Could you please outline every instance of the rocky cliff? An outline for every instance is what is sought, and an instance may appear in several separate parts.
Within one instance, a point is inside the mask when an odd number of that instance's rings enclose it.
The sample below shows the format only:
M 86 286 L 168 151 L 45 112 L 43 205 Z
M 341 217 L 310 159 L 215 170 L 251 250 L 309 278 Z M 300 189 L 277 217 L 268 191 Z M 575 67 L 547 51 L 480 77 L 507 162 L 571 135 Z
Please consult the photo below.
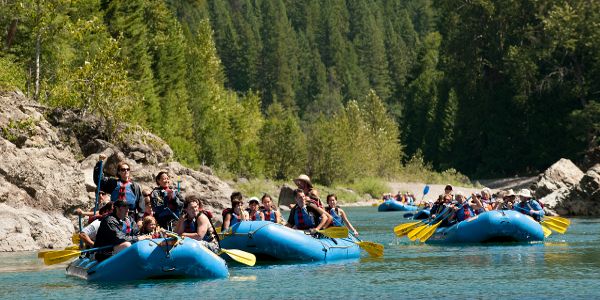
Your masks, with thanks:
M 75 208 L 90 209 L 94 206 L 95 187 L 92 177 L 92 170 L 101 152 L 109 156 L 104 168 L 107 174 L 115 174 L 116 163 L 120 160 L 125 160 L 131 165 L 133 179 L 145 188 L 155 187 L 154 176 L 160 170 L 167 170 L 176 181 L 179 176 L 183 194 L 197 193 L 204 202 L 206 207 L 216 213 L 215 217 L 220 218 L 219 212 L 225 207 L 232 191 L 229 185 L 211 174 L 210 169 L 192 170 L 172 161 L 173 152 L 167 144 L 156 136 L 135 127 L 118 128 L 119 137 L 106 137 L 106 124 L 101 120 L 77 111 L 52 109 L 39 105 L 18 92 L 0 93 L 0 192 L 0 251 L 21 251 L 45 248 L 61 248 L 71 244 L 70 237 L 76 229 L 77 219 L 72 213 Z

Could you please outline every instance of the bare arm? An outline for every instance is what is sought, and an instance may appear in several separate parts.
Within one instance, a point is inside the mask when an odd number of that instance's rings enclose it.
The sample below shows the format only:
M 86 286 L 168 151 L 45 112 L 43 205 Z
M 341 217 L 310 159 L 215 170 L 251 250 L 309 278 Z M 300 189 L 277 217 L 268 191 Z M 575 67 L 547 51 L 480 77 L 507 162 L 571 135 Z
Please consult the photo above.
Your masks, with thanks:
M 204 214 L 200 214 L 197 218 L 196 220 L 197 228 L 196 232 L 190 233 L 182 233 L 181 236 L 186 237 L 187 237 L 200 241 L 203 239 L 206 234 L 208 230 L 208 219 Z
M 85 233 L 81 232 L 80 234 L 79 232 L 80 239 L 84 241 L 84 243 L 90 247 L 93 247 L 94 245 L 94 241 L 92 241 L 90 237 Z
M 323 228 L 325 228 L 331 223 L 332 219 L 331 215 L 321 208 L 317 207 L 316 205 L 310 204 L 311 207 L 317 211 L 318 211 L 320 216 L 321 216 L 321 220 L 319 224 L 315 228 L 315 230 L 319 230 Z
M 352 231 L 355 236 L 358 236 L 359 234 L 356 230 L 352 225 L 349 220 L 348 221 L 347 214 L 341 209 L 339 209 L 340 213 L 341 216 L 344 221 L 344 223 L 348 229 Z
M 230 226 L 231 219 L 231 215 L 230 213 L 226 215 L 223 221 L 222 230 L 222 232 L 224 232 L 228 230 Z

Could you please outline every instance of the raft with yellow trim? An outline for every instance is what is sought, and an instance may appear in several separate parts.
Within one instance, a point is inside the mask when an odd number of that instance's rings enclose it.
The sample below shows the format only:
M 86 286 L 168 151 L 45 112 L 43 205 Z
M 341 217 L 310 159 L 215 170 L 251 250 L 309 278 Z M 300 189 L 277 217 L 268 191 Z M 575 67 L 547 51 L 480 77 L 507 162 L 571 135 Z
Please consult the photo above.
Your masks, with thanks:
M 260 259 L 287 261 L 330 261 L 346 259 L 355 259 L 360 257 L 360 249 L 353 237 L 343 238 L 330 238 L 322 236 L 317 238 L 305 233 L 304 231 L 292 229 L 279 224 L 267 221 L 244 221 L 234 225 L 231 230 L 222 235 L 221 240 L 221 247 L 227 249 L 238 249 L 252 253 Z
M 81 257 L 67 265 L 66 274 L 91 281 L 125 281 L 160 278 L 224 278 L 229 276 L 226 262 L 196 240 L 188 238 L 178 239 L 169 238 L 163 239 L 143 240 L 101 262 L 88 257 Z
M 418 207 L 413 205 L 407 205 L 400 202 L 394 199 L 389 199 L 387 200 L 386 200 L 378 206 L 378 210 L 379 212 L 390 211 L 414 211 L 418 210 Z

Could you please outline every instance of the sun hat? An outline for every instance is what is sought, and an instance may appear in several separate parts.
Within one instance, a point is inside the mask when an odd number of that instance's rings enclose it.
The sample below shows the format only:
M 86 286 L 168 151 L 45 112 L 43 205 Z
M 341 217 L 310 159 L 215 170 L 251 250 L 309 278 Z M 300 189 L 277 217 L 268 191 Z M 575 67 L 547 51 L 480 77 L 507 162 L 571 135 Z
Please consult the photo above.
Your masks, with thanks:
M 248 202 L 250 204 L 254 203 L 259 204 L 259 199 L 256 197 L 251 197 Z
M 516 195 L 513 190 L 514 189 L 509 189 L 506 194 L 505 197 L 507 197 L 516 196 Z
M 526 198 L 532 198 L 531 191 L 530 193 L 529 189 L 521 189 L 518 194 L 518 196 Z
M 309 177 L 307 175 L 303 174 L 302 174 L 292 181 L 297 185 L 299 185 L 299 182 L 305 182 L 308 186 L 312 188 L 312 184 Z

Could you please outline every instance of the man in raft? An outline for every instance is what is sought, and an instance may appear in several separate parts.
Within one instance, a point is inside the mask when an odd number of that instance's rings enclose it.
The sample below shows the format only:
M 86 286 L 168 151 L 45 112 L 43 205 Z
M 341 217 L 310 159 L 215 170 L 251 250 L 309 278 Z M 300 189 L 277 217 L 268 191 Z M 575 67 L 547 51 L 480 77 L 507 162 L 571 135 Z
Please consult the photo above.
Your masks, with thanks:
M 309 230 L 311 234 L 315 234 L 319 230 L 323 229 L 330 225 L 332 221 L 331 215 L 315 204 L 309 201 L 309 197 L 305 195 L 301 189 L 295 189 L 294 194 L 296 205 L 291 209 L 286 226 L 296 229 L 303 230 Z
M 129 215 L 129 204 L 124 200 L 118 200 L 114 202 L 113 213 L 102 219 L 96 238 L 94 245 L 96 247 L 101 247 L 111 245 L 113 247 L 107 251 L 98 252 L 95 257 L 99 262 L 129 247 L 136 242 L 142 240 L 150 239 L 151 235 L 143 235 L 139 236 L 139 229 L 133 217 Z
M 539 222 L 544 215 L 543 209 L 539 203 L 535 200 L 531 198 L 533 198 L 530 191 L 527 189 L 521 189 L 517 195 L 520 199 L 520 202 L 514 205 L 514 210 L 518 211 L 524 214 L 532 216 L 535 220 Z
M 313 203 L 320 208 L 323 208 L 323 205 L 321 201 L 319 196 L 319 192 L 314 188 L 308 176 L 302 173 L 299 177 L 293 180 L 297 187 L 303 191 L 304 195 L 305 195 L 309 198 L 308 200 Z

